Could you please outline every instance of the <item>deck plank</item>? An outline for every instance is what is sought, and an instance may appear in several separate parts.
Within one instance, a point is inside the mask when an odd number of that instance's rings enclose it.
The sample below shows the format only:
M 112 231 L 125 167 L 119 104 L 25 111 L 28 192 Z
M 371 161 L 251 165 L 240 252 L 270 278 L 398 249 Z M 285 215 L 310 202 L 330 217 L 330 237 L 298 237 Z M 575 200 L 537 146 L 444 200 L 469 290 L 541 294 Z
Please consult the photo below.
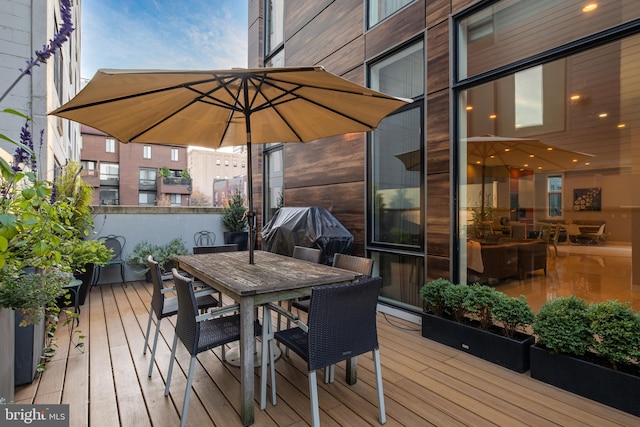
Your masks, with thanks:
M 179 344 L 169 397 L 163 396 L 173 336 L 174 318 L 162 320 L 154 372 L 150 379 L 147 375 L 150 352 L 142 353 L 152 286 L 145 282 L 130 282 L 126 288 L 120 284 L 102 285 L 92 290 L 81 312 L 79 329 L 86 335 L 84 349 L 75 348 L 68 329 L 61 327 L 56 331 L 59 349 L 43 374 L 31 384 L 16 389 L 16 403 L 70 403 L 70 426 L 139 426 L 170 427 L 178 424 L 183 401 L 190 354 Z M 561 390 L 538 381 L 421 337 L 420 326 L 380 313 L 378 327 L 388 426 L 516 426 L 520 425 L 553 426 L 640 426 L 640 418 Z M 194 426 L 237 427 L 242 425 L 239 414 L 240 396 L 239 369 L 222 361 L 220 349 L 198 355 L 187 425 Z M 346 385 L 344 362 L 336 366 L 336 381 L 328 385 L 319 380 L 320 417 L 324 426 L 379 425 L 373 363 L 371 355 L 361 355 L 358 361 L 358 382 L 352 386 Z M 259 390 L 260 370 L 256 368 L 255 425 L 298 427 L 310 425 L 310 407 L 306 364 L 292 353 L 276 362 L 278 405 L 259 411 Z

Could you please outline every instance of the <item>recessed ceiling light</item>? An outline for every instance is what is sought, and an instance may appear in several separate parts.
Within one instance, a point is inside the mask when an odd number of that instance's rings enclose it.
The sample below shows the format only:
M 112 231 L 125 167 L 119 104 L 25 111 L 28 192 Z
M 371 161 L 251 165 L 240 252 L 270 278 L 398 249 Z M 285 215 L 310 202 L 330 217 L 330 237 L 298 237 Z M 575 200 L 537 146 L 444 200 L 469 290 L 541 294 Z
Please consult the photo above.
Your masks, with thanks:
M 607 117 L 608 115 L 608 113 L 600 113 L 598 116 L 598 117 L 603 118 Z
M 616 126 L 619 128 L 625 128 L 626 126 L 626 124 L 622 123 L 621 123 Z
M 498 115 L 492 114 L 488 117 L 491 119 L 495 119 L 497 116 Z
M 592 2 L 585 5 L 582 10 L 583 12 L 588 13 L 593 11 L 597 9 L 598 7 L 598 3 L 594 2 Z
M 570 98 L 573 102 L 574 101 L 580 100 L 581 96 L 577 94 L 570 96 Z
M 465 110 L 466 109 L 468 111 L 474 110 L 473 109 L 473 107 L 471 106 L 466 106 Z

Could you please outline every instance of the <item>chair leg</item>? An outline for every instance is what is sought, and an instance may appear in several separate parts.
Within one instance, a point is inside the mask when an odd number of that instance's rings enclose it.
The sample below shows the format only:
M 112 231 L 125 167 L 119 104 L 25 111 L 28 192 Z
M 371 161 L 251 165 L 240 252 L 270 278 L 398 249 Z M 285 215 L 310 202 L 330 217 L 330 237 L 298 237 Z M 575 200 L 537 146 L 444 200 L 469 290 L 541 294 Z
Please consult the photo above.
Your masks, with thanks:
M 181 427 L 186 427 L 187 416 L 189 404 L 192 385 L 193 377 L 193 373 L 195 365 L 196 356 L 192 356 L 190 361 L 188 377 L 185 393 L 184 401 L 183 406 L 181 417 Z
M 125 276 L 124 263 L 122 263 L 120 264 L 121 276 L 122 282 L 125 286 L 126 288 Z
M 144 347 L 143 351 L 143 355 L 146 355 L 150 330 L 151 325 L 152 321 L 152 314 L 153 310 L 154 309 L 150 308 L 149 314 L 147 327 L 146 330 Z
M 171 355 L 169 368 L 167 376 L 165 391 L 164 396 L 168 396 L 169 392 L 172 373 L 172 371 L 174 363 L 177 344 L 178 337 L 175 333 L 173 342 Z
M 357 380 L 357 357 L 352 357 L 352 358 L 346 360 L 346 376 L 345 381 L 346 379 L 347 384 L 352 385 L 356 384 Z
M 309 372 L 309 387 L 311 408 L 312 418 L 312 427 L 320 427 L 319 411 L 319 407 L 317 385 L 317 380 L 316 371 L 311 371 L 313 372 Z
M 149 368 L 148 375 L 151 378 L 152 374 L 157 345 L 159 332 L 160 328 L 161 319 L 160 317 L 157 321 L 156 328 L 152 350 Z
M 383 384 L 382 378 L 380 357 L 378 348 L 373 351 L 373 356 L 375 368 L 376 380 L 376 386 L 378 394 L 379 410 L 379 419 L 381 424 L 386 424 L 386 414 L 384 401 Z

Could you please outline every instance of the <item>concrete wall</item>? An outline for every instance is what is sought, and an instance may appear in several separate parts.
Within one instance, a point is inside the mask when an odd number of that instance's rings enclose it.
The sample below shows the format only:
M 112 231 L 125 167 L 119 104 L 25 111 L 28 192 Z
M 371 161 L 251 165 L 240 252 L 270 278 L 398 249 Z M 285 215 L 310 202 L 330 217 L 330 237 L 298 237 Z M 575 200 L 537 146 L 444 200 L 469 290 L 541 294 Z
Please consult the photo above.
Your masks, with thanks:
M 127 258 L 137 244 L 145 240 L 152 244 L 165 244 L 175 238 L 182 238 L 190 252 L 194 245 L 194 236 L 198 231 L 205 230 L 216 233 L 215 245 L 224 244 L 223 236 L 224 230 L 221 225 L 221 210 L 210 208 L 144 207 L 96 206 L 94 210 L 94 229 L 90 238 L 96 238 L 111 234 L 124 236 L 126 241 L 123 251 L 123 260 Z M 99 284 L 121 282 L 119 268 L 114 266 L 103 269 L 100 278 Z M 126 265 L 125 270 L 125 281 L 144 280 L 144 276 L 137 273 L 130 266 Z

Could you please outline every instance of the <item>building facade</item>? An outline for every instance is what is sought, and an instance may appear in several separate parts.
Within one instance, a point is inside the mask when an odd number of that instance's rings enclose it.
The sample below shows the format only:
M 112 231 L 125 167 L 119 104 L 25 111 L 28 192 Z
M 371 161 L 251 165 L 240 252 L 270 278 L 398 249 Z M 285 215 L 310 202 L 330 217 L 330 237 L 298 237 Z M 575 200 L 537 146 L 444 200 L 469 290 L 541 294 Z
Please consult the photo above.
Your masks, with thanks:
M 53 179 L 58 170 L 70 160 L 78 160 L 81 147 L 79 124 L 48 116 L 48 112 L 71 99 L 80 89 L 80 73 L 81 5 L 79 0 L 71 0 L 71 11 L 74 30 L 69 39 L 45 63 L 33 68 L 31 74 L 22 77 L 0 104 L 0 109 L 13 109 L 32 118 L 29 127 L 33 137 L 39 177 L 45 179 Z M 28 0 L 3 0 L 0 10 L 0 69 L 0 94 L 8 89 L 26 66 L 26 61 L 35 56 L 35 50 L 42 50 L 62 24 L 59 0 L 32 1 Z M 0 133 L 16 141 L 20 140 L 20 130 L 25 123 L 23 119 L 3 113 L 0 122 Z M 11 159 L 16 146 L 4 141 L 0 141 L 0 152 L 4 159 Z
M 82 147 L 81 158 L 83 179 L 94 187 L 93 204 L 98 205 L 187 206 L 191 206 L 192 182 L 188 168 L 187 147 L 152 144 L 124 144 L 98 130 L 82 125 Z
M 516 291 L 524 283 L 543 283 L 535 297 L 541 302 L 567 292 L 597 300 L 603 287 L 591 268 L 617 274 L 625 289 L 623 299 L 639 305 L 640 266 L 638 201 L 634 186 L 639 179 L 639 74 L 640 3 L 630 0 L 595 1 L 457 0 L 353 0 L 306 2 L 287 2 L 280 0 L 249 0 L 249 67 L 323 65 L 328 71 L 382 92 L 413 99 L 413 103 L 389 115 L 374 132 L 330 138 L 306 144 L 272 144 L 254 152 L 254 191 L 264 225 L 278 199 L 286 206 L 326 206 L 355 236 L 354 253 L 374 258 L 376 273 L 383 277 L 382 300 L 407 311 L 421 311 L 418 290 L 427 280 L 444 277 L 456 282 L 481 282 Z M 540 238 L 566 254 L 570 246 L 600 247 L 603 241 L 627 254 L 619 259 L 580 258 L 534 254 L 528 243 Z
M 207 149 L 196 147 L 189 147 L 188 157 L 189 167 L 193 180 L 193 188 L 194 192 L 202 193 L 208 201 L 207 206 L 222 207 L 224 200 L 220 195 L 219 190 L 216 190 L 216 185 L 223 185 L 230 188 L 234 188 L 237 184 L 238 180 L 243 178 L 246 182 L 247 168 L 246 147 L 242 146 L 237 147 L 233 147 L 233 151 Z M 243 185 L 240 189 L 246 196 L 246 190 Z

